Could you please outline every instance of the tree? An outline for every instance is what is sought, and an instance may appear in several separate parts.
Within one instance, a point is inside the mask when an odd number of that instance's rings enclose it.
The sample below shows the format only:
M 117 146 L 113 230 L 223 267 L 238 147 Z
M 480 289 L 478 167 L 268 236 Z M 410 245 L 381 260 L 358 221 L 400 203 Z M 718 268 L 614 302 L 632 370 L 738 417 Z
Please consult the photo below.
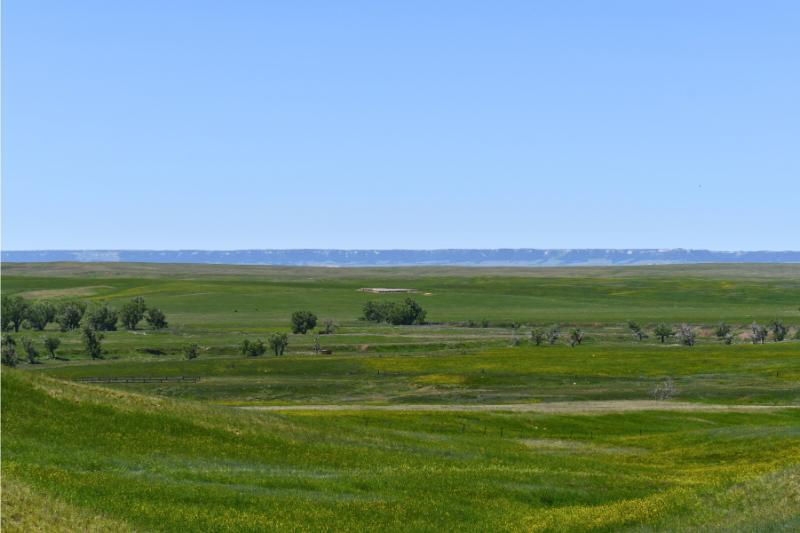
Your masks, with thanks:
M 755 322 L 751 323 L 751 339 L 754 344 L 764 344 L 766 341 L 768 335 L 768 331 L 766 327 L 760 325 Z
M 0 360 L 3 365 L 10 367 L 17 367 L 19 360 L 16 350 L 16 342 L 10 335 L 2 336 L 2 341 L 0 341 L 0 349 L 1 355 Z
M 778 342 L 783 341 L 786 337 L 788 333 L 788 329 L 781 321 L 777 320 L 773 320 L 769 327 L 773 334 L 773 338 Z
M 580 345 L 584 337 L 583 331 L 579 328 L 573 328 L 570 333 L 570 345 L 573 347 L 577 345 Z
M 548 329 L 546 333 L 546 337 L 549 344 L 552 345 L 556 344 L 560 336 L 560 327 L 556 324 Z
M 730 326 L 724 322 L 721 322 L 715 327 L 714 332 L 718 339 L 724 340 L 730 335 L 731 331 L 731 326 Z M 730 343 L 725 342 L 729 345 Z
M 156 308 L 149 308 L 146 312 L 146 320 L 152 329 L 165 329 L 168 325 L 165 315 L 160 309 Z
M 410 298 L 406 298 L 403 302 L 387 301 L 381 302 L 369 301 L 364 304 L 362 311 L 362 319 L 374 322 L 386 322 L 395 325 L 404 325 L 425 324 L 426 311 L 416 302 Z
M 291 319 L 292 325 L 292 333 L 297 334 L 303 334 L 315 328 L 317 323 L 317 316 L 313 313 L 309 311 L 295 311 L 292 315 Z
M 540 329 L 533 329 L 530 334 L 531 341 L 537 346 L 541 345 L 545 338 L 545 332 Z
M 96 331 L 89 326 L 85 326 L 82 331 L 82 338 L 87 355 L 90 355 L 94 359 L 102 359 L 102 349 L 101 342 L 103 338 L 103 334 Z
M 81 301 L 68 301 L 60 304 L 57 309 L 55 319 L 55 321 L 59 324 L 61 331 L 69 331 L 77 329 L 80 325 L 82 319 L 86 310 L 86 304 Z
M 35 301 L 30 307 L 27 317 L 29 324 L 36 330 L 41 331 L 45 329 L 47 325 L 55 319 L 56 309 L 52 303 L 48 301 Z
M 18 295 L 12 296 L 3 295 L 2 300 L 2 324 L 4 331 L 13 327 L 14 332 L 18 332 L 24 320 L 27 319 L 30 307 L 29 303 L 25 299 Z
M 684 323 L 680 327 L 679 334 L 679 339 L 682 344 L 686 346 L 694 346 L 696 341 L 696 335 L 693 329 L 689 325 Z
M 61 342 L 58 337 L 51 336 L 47 336 L 44 340 L 44 345 L 46 350 L 48 354 L 51 359 L 56 359 L 56 352 L 59 347 Z
M 97 331 L 116 331 L 116 326 L 118 319 L 118 312 L 110 307 L 105 303 L 103 303 L 90 309 L 86 314 L 85 320 L 87 325 L 91 328 Z
M 320 339 L 320 335 L 319 333 L 315 335 L 315 336 L 313 348 L 315 354 L 320 354 L 322 347 L 321 349 Z
M 123 305 L 120 311 L 120 319 L 127 330 L 135 330 L 138 324 L 144 317 L 147 308 L 144 299 L 141 297 L 136 297 L 129 302 Z
M 250 341 L 246 339 L 242 342 L 240 350 L 242 354 L 249 357 L 253 357 L 263 355 L 266 351 L 266 347 L 261 339 L 254 341 Z
M 186 359 L 191 360 L 196 358 L 199 356 L 200 348 L 198 344 L 192 343 L 184 347 L 184 354 Z
M 663 343 L 669 338 L 675 335 L 675 332 L 672 327 L 664 323 L 659 323 L 654 330 L 654 335 L 659 338 L 661 343 Z
M 39 353 L 34 344 L 32 340 L 26 337 L 22 337 L 21 341 L 29 363 L 32 364 L 36 364 Z
M 269 338 L 269 346 L 276 356 L 284 355 L 283 354 L 285 350 L 288 345 L 288 335 L 285 333 L 272 333 Z
M 635 337 L 636 336 L 639 341 L 641 341 L 647 337 L 647 335 L 641 326 L 637 322 L 630 320 L 627 325 Z
M 332 334 L 336 331 L 337 326 L 333 320 L 331 319 L 327 319 L 322 323 L 324 324 L 324 328 L 323 329 L 320 333 L 324 335 Z

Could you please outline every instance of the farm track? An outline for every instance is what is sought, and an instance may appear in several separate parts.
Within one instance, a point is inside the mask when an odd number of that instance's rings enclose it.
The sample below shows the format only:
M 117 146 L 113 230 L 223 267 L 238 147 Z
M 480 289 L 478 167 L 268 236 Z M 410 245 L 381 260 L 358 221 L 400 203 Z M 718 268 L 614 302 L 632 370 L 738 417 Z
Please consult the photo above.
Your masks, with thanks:
M 373 405 L 356 404 L 352 405 L 322 405 L 318 404 L 294 405 L 246 406 L 241 407 L 241 409 L 264 411 L 367 411 L 417 412 L 524 412 L 550 414 L 593 414 L 650 411 L 724 412 L 746 413 L 751 412 L 766 412 L 800 408 L 798 405 L 767 405 L 707 404 L 683 402 L 644 400 L 616 400 L 614 401 L 578 401 L 520 404 L 439 404 Z

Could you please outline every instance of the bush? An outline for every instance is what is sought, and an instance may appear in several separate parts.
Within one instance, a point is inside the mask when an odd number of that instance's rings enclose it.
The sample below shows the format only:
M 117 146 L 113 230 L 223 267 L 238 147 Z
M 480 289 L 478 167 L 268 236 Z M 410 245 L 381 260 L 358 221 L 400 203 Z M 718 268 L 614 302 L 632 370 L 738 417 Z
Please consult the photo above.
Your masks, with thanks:
M 81 301 L 67 301 L 59 305 L 56 312 L 55 321 L 59 324 L 61 331 L 69 331 L 77 329 L 80 325 L 82 319 L 86 310 L 86 304 Z
M 277 356 L 283 355 L 285 350 L 288 345 L 288 335 L 285 333 L 273 333 L 269 338 L 269 346 L 273 353 Z
M 766 341 L 768 335 L 768 331 L 766 327 L 762 326 L 755 322 L 753 322 L 750 327 L 751 327 L 751 340 L 753 344 L 764 344 Z
M 583 331 L 579 328 L 573 328 L 570 333 L 570 345 L 573 347 L 581 344 L 584 337 Z
M 96 331 L 90 327 L 87 326 L 82 329 L 82 338 L 87 355 L 91 356 L 94 359 L 102 359 L 102 349 L 101 342 L 103 338 L 103 334 Z
M 191 360 L 196 358 L 199 356 L 200 348 L 198 344 L 194 343 L 185 346 L 183 352 L 184 350 L 184 355 L 186 359 Z
M 295 334 L 305 334 L 306 332 L 315 328 L 317 321 L 317 316 L 313 313 L 309 311 L 295 311 L 292 315 L 291 319 L 292 325 L 292 332 Z
M 730 334 L 732 329 L 729 325 L 724 322 L 722 322 L 716 326 L 714 330 L 715 335 L 721 340 L 725 340 Z
M 402 325 L 425 324 L 426 312 L 417 302 L 410 298 L 406 298 L 403 302 L 387 301 L 381 302 L 373 301 L 369 301 L 364 304 L 362 311 L 362 319 L 373 322 L 386 322 L 393 325 Z
M 549 344 L 554 345 L 557 341 L 560 336 L 560 329 L 558 325 L 554 325 L 547 330 L 546 334 L 545 334 Z
M 770 324 L 770 329 L 773 334 L 773 338 L 778 342 L 783 341 L 786 337 L 788 333 L 788 329 L 781 321 L 777 320 L 773 320 Z
M 696 341 L 696 335 L 693 329 L 687 324 L 681 324 L 679 334 L 679 339 L 682 344 L 686 346 L 694 346 Z
M 533 329 L 530 334 L 531 341 L 537 346 L 541 345 L 545 338 L 545 332 L 540 329 Z
M 10 336 L 7 335 L 2 337 L 2 341 L 0 341 L 0 349 L 1 355 L 0 360 L 3 365 L 10 367 L 16 367 L 19 361 L 16 349 L 16 341 Z
M 250 341 L 246 339 L 241 343 L 241 353 L 246 356 L 253 357 L 263 355 L 266 351 L 266 347 L 261 339 L 254 341 Z
M 36 364 L 39 353 L 32 340 L 26 337 L 22 337 L 21 341 L 29 363 L 32 364 Z
M 51 359 L 54 359 L 56 356 L 56 352 L 61 342 L 59 338 L 53 336 L 49 336 L 44 338 L 44 345 L 47 352 Z
M 138 324 L 144 317 L 147 308 L 144 299 L 141 297 L 137 297 L 121 307 L 120 314 L 120 319 L 127 330 L 135 330 Z
M 336 331 L 337 326 L 335 322 L 331 319 L 326 319 L 323 324 L 324 324 L 324 328 L 321 332 L 321 334 L 325 335 L 332 334 Z
M 149 308 L 146 312 L 146 320 L 150 327 L 154 329 L 165 329 L 168 325 L 165 315 L 160 309 L 156 308 Z
M 103 304 L 92 308 L 86 314 L 86 324 L 91 328 L 97 331 L 116 331 L 116 326 L 118 318 L 118 312 L 104 303 Z

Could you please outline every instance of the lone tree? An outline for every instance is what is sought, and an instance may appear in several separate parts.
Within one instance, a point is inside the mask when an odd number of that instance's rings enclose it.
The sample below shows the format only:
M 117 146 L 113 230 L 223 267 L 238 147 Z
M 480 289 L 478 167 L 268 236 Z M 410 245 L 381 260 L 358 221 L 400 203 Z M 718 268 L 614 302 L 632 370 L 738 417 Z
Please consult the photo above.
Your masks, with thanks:
M 116 331 L 116 326 L 118 319 L 118 312 L 110 307 L 105 303 L 104 303 L 90 309 L 86 314 L 85 320 L 87 325 L 91 328 L 97 331 Z
M 261 339 L 255 341 L 251 341 L 246 339 L 242 342 L 240 350 L 242 354 L 249 357 L 253 357 L 263 355 L 266 351 L 266 347 Z
M 292 325 L 292 333 L 297 334 L 303 334 L 315 328 L 317 323 L 317 316 L 310 311 L 295 311 L 292 315 L 291 319 Z
M 17 367 L 19 360 L 16 350 L 16 341 L 9 335 L 5 335 L 0 342 L 0 354 L 1 352 L 0 360 L 3 365 L 10 367 Z
M 766 327 L 760 325 L 755 322 L 751 323 L 751 339 L 754 344 L 764 344 L 766 341 L 768 335 L 768 331 Z
M 656 327 L 654 331 L 654 335 L 659 338 L 661 343 L 665 343 L 667 339 L 675 335 L 675 331 L 668 325 L 664 323 L 659 323 Z
M 56 313 L 56 308 L 50 301 L 37 301 L 31 305 L 27 315 L 28 322 L 32 328 L 38 331 L 44 330 L 49 323 L 54 321 Z
M 2 298 L 2 326 L 4 330 L 12 329 L 16 332 L 18 332 L 24 320 L 27 319 L 30 307 L 29 303 L 25 299 L 20 296 L 8 296 L 4 295 Z
M 81 301 L 68 301 L 60 304 L 56 312 L 55 321 L 59 324 L 61 332 L 71 331 L 77 329 L 80 325 L 82 319 L 86 310 L 86 304 Z
M 192 343 L 184 347 L 184 355 L 186 359 L 191 360 L 196 358 L 199 356 L 200 348 L 198 344 Z
M 647 337 L 647 335 L 641 326 L 637 322 L 630 320 L 627 325 L 635 337 L 636 336 L 639 341 L 641 341 Z
M 39 357 L 39 353 L 32 340 L 24 336 L 21 340 L 25 353 L 30 364 L 35 364 L 38 362 L 37 359 Z
M 44 345 L 46 350 L 48 354 L 51 359 L 56 359 L 56 352 L 59 347 L 61 342 L 59 338 L 53 336 L 49 336 L 44 338 Z
M 122 306 L 120 313 L 120 319 L 127 330 L 135 330 L 138 324 L 144 317 L 147 308 L 144 299 L 141 297 L 137 297 Z
M 531 340 L 536 346 L 540 346 L 545 339 L 545 332 L 540 329 L 535 329 L 531 331 L 530 336 Z
M 577 345 L 580 345 L 584 337 L 583 331 L 579 328 L 575 328 L 570 331 L 570 345 L 573 347 Z
M 686 346 L 694 346 L 696 341 L 696 335 L 694 330 L 689 325 L 684 323 L 680 327 L 679 334 L 679 339 L 682 344 Z
M 550 345 L 555 345 L 558 340 L 560 336 L 560 330 L 559 325 L 555 324 L 548 329 L 546 333 L 546 337 Z
M 786 337 L 788 333 L 788 328 L 784 325 L 782 321 L 774 320 L 770 323 L 769 328 L 773 334 L 773 338 L 778 342 L 783 341 Z
M 102 349 L 101 342 L 103 338 L 103 334 L 96 331 L 90 327 L 85 326 L 82 331 L 82 338 L 87 355 L 90 355 L 94 359 L 102 359 Z
M 152 329 L 165 329 L 168 325 L 165 315 L 160 309 L 156 308 L 149 308 L 146 312 L 146 320 Z
M 285 350 L 288 345 L 288 335 L 285 333 L 272 333 L 269 338 L 269 346 L 275 355 L 276 356 L 282 356 Z

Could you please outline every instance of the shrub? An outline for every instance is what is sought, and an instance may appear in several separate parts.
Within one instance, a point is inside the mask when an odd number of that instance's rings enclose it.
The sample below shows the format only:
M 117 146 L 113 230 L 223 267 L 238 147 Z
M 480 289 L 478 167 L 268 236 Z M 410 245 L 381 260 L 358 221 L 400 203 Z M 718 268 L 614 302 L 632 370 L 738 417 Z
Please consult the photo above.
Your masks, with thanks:
M 32 364 L 36 364 L 39 353 L 32 340 L 26 337 L 22 337 L 21 341 L 29 363 Z
M 81 301 L 68 301 L 60 304 L 56 312 L 55 321 L 59 324 L 61 331 L 69 331 L 77 329 L 80 325 L 82 319 L 86 310 L 86 304 Z
M 91 328 L 97 331 L 115 331 L 118 318 L 118 314 L 116 310 L 112 309 L 107 304 L 103 303 L 104 304 L 91 308 L 86 314 L 86 324 Z
M 788 329 L 781 321 L 777 320 L 773 320 L 770 324 L 770 329 L 773 334 L 773 338 L 778 342 L 783 341 L 786 337 L 788 333 Z
M 82 331 L 82 338 L 87 355 L 91 356 L 94 359 L 102 359 L 102 349 L 101 342 L 103 338 L 103 334 L 96 331 L 90 327 L 85 326 Z
M 147 308 L 144 299 L 141 297 L 137 297 L 125 304 L 124 304 L 120 311 L 120 319 L 127 330 L 135 330 L 138 324 L 144 317 Z
M 393 325 L 403 325 L 424 324 L 425 320 L 426 312 L 417 302 L 410 298 L 406 298 L 403 302 L 389 301 L 379 302 L 373 301 L 369 301 L 364 304 L 362 311 L 362 319 L 374 322 L 386 322 Z
M 337 326 L 333 320 L 331 319 L 326 319 L 323 324 L 324 324 L 324 328 L 320 333 L 325 335 L 332 334 L 336 331 Z
M 552 326 L 547 330 L 546 335 L 547 340 L 550 345 L 555 345 L 558 340 L 560 336 L 560 328 L 557 324 Z
M 277 356 L 283 355 L 285 350 L 288 345 L 288 335 L 285 333 L 272 333 L 269 338 L 269 346 L 273 353 Z
M 721 322 L 715 327 L 714 332 L 717 337 L 721 340 L 725 340 L 727 336 L 731 334 L 731 326 L 730 326 L 724 322 Z
M 583 331 L 579 328 L 573 328 L 570 333 L 570 345 L 573 347 L 577 345 L 580 345 L 584 337 Z
M 160 309 L 156 308 L 149 308 L 146 312 L 146 320 L 152 329 L 165 329 L 168 325 L 165 315 Z
M 317 321 L 317 316 L 313 313 L 309 311 L 295 311 L 292 315 L 291 319 L 292 325 L 292 332 L 295 334 L 304 334 L 310 330 L 315 329 Z
M 753 344 L 764 344 L 766 341 L 768 335 L 768 331 L 766 327 L 762 326 L 755 322 L 753 322 L 750 327 L 751 327 L 751 335 L 750 337 Z
M 545 332 L 540 329 L 535 329 L 531 331 L 530 336 L 531 340 L 536 346 L 540 346 L 545 339 Z
M 694 346 L 696 341 L 696 335 L 694 330 L 687 324 L 683 324 L 680 326 L 679 337 L 680 343 L 686 346 Z
M 16 342 L 11 336 L 7 335 L 2 337 L 2 341 L 0 341 L 0 349 L 1 355 L 0 360 L 4 366 L 16 367 L 19 361 L 16 349 Z
M 49 336 L 44 338 L 44 345 L 47 352 L 50 358 L 53 359 L 56 357 L 56 352 L 59 347 L 61 342 L 59 338 L 53 336 Z
M 193 359 L 198 358 L 200 350 L 199 344 L 193 343 L 192 344 L 186 345 L 183 350 L 185 358 L 189 360 Z
M 250 341 L 246 339 L 242 342 L 240 350 L 242 354 L 249 357 L 253 357 L 263 355 L 266 351 L 266 347 L 261 339 L 254 341 Z
M 677 394 L 677 389 L 672 379 L 668 377 L 664 382 L 656 386 L 653 391 L 653 395 L 654 399 L 659 400 L 668 400 Z

